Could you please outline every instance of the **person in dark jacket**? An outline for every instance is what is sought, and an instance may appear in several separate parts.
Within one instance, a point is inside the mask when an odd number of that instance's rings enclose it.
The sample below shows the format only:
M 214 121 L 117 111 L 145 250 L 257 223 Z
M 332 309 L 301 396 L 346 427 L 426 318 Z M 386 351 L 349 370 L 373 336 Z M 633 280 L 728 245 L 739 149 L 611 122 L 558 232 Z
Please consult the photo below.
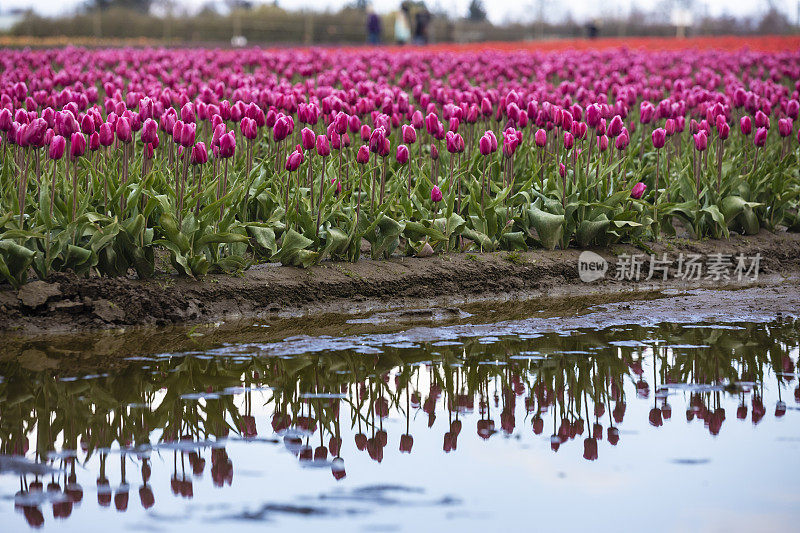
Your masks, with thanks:
M 418 45 L 424 45 L 429 43 L 429 27 L 431 20 L 431 14 L 423 4 L 421 9 L 417 11 L 415 18 L 415 22 L 413 42 Z
M 367 10 L 366 26 L 367 34 L 367 40 L 369 44 L 376 45 L 381 43 L 382 25 L 380 17 L 375 13 L 372 7 L 368 7 Z

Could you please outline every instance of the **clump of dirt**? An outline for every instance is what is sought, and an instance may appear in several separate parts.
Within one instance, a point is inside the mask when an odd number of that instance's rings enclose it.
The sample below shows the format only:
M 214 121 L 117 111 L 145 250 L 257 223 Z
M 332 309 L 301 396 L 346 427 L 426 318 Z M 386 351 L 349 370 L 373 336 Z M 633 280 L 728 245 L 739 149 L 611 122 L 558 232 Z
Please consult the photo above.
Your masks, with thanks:
M 728 240 L 693 241 L 674 239 L 637 248 L 627 245 L 592 250 L 608 260 L 612 266 L 604 279 L 587 284 L 580 281 L 577 266 L 580 250 L 446 254 L 426 258 L 398 257 L 383 261 L 361 260 L 356 263 L 328 262 L 306 269 L 268 264 L 256 265 L 240 276 L 210 275 L 198 281 L 161 274 L 149 280 L 125 278 L 80 278 L 71 274 L 53 274 L 49 280 L 32 282 L 17 290 L 5 285 L 0 288 L 0 331 L 44 333 L 138 326 L 162 326 L 199 323 L 269 315 L 287 316 L 332 313 L 358 313 L 372 310 L 457 305 L 477 301 L 503 301 L 550 295 L 599 294 L 633 290 L 651 290 L 685 284 L 653 281 L 642 283 L 614 279 L 614 257 L 622 254 L 667 255 L 674 260 L 680 254 L 743 254 L 750 257 L 761 254 L 760 275 L 800 273 L 800 234 L 762 232 L 754 236 L 733 236 Z

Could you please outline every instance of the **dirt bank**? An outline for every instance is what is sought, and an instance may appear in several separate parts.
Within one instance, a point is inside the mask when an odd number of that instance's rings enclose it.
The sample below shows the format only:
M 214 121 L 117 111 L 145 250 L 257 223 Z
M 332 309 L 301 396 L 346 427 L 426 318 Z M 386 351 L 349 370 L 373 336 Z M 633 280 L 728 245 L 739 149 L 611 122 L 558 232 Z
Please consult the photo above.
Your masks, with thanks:
M 49 282 L 35 281 L 16 291 L 6 285 L 0 287 L 0 331 L 37 334 L 139 326 L 163 326 L 204 323 L 247 318 L 346 315 L 401 308 L 412 309 L 447 309 L 476 303 L 520 301 L 543 297 L 590 296 L 595 299 L 600 295 L 696 287 L 772 285 L 800 274 L 800 235 L 764 232 L 748 237 L 732 235 L 730 240 L 673 240 L 637 248 L 626 244 L 593 251 L 610 261 L 605 278 L 587 284 L 580 280 L 577 267 L 580 250 L 449 254 L 427 258 L 396 257 L 386 261 L 362 260 L 356 263 L 325 263 L 306 270 L 269 264 L 255 266 L 240 276 L 210 275 L 198 281 L 162 274 L 145 281 L 123 278 L 78 278 L 69 274 L 55 274 Z M 733 279 L 689 281 L 675 279 L 679 255 L 701 254 L 706 265 L 714 254 L 742 254 L 750 258 L 760 253 L 759 280 L 738 280 L 734 272 L 735 258 L 729 271 Z M 614 279 L 621 254 L 640 254 L 644 260 L 640 282 Z M 664 253 L 673 262 L 668 281 L 646 281 L 650 252 L 661 258 Z

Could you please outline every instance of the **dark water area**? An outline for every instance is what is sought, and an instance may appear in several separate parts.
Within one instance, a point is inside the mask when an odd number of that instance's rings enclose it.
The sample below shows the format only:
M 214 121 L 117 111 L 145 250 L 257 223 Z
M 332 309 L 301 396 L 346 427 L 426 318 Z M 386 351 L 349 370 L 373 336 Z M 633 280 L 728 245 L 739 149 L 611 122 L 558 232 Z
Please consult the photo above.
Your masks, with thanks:
M 521 318 L 494 323 L 447 325 L 382 331 L 377 323 L 360 324 L 359 331 L 282 337 L 258 323 L 234 341 L 192 342 L 158 355 L 144 349 L 114 362 L 64 366 L 31 363 L 31 350 L 0 364 L 0 519 L 3 531 L 52 530 L 218 531 L 223 528 L 319 531 L 427 531 L 431 530 L 492 531 L 511 527 L 676 530 L 795 530 L 800 518 L 800 389 L 797 385 L 800 323 L 790 319 L 759 323 L 616 323 L 595 328 L 558 320 L 548 326 Z

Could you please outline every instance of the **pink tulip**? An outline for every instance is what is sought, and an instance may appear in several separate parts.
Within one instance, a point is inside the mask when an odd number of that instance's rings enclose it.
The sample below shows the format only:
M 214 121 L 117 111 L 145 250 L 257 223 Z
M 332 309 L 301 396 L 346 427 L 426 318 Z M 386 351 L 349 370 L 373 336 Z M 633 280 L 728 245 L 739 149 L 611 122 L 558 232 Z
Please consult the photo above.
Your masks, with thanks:
M 652 133 L 651 138 L 652 136 L 652 141 L 654 148 L 659 149 L 663 148 L 666 142 L 666 138 L 667 134 L 666 130 L 662 128 L 656 128 Z
M 754 141 L 754 145 L 757 147 L 761 147 L 765 146 L 767 138 L 768 133 L 767 128 L 761 127 L 756 130 Z
M 240 123 L 240 130 L 243 136 L 244 137 L 249 140 L 255 140 L 257 136 L 258 130 L 255 120 L 251 119 L 247 117 L 243 117 Z
M 398 145 L 396 153 L 396 160 L 400 165 L 404 165 L 408 162 L 409 158 L 409 151 L 407 145 Z
M 90 135 L 89 140 L 89 147 L 90 151 L 94 152 L 100 149 L 101 146 L 99 133 L 96 131 Z
M 316 148 L 317 152 L 320 156 L 325 157 L 329 156 L 331 152 L 330 144 L 328 138 L 324 135 L 318 135 L 316 139 Z
M 694 143 L 696 150 L 701 152 L 706 150 L 708 145 L 708 138 L 705 130 L 701 130 L 693 135 Z
M 570 132 L 566 131 L 564 133 L 564 147 L 567 151 L 571 149 L 573 147 L 574 143 L 574 137 Z
M 402 125 L 402 135 L 403 143 L 409 145 L 415 143 L 417 138 L 416 131 L 413 125 Z
M 360 146 L 356 158 L 358 164 L 364 165 L 368 163 L 369 159 L 369 153 L 370 155 L 369 148 L 365 145 Z
M 479 150 L 482 155 L 486 156 L 492 153 L 492 146 L 491 139 L 485 135 L 480 138 L 479 143 Z
M 66 145 L 66 140 L 63 136 L 57 135 L 53 137 L 49 146 L 49 158 L 53 160 L 58 160 L 62 158 L 64 154 Z
M 236 139 L 235 134 L 232 130 L 220 136 L 219 143 L 219 154 L 221 158 L 226 159 L 231 157 L 235 154 L 236 144 Z
M 301 166 L 304 161 L 304 155 L 300 150 L 295 150 L 288 156 L 285 165 L 285 169 L 290 172 L 294 172 Z
M 751 134 L 752 128 L 752 122 L 749 116 L 743 116 L 740 120 L 740 129 L 743 135 L 747 136 Z
M 158 124 L 152 119 L 149 118 L 144 121 L 142 129 L 141 138 L 143 143 L 150 143 L 154 142 L 157 137 Z
M 110 146 L 114 141 L 114 130 L 112 129 L 112 125 L 106 122 L 101 125 L 98 131 L 99 135 L 100 144 L 105 147 Z
M 792 135 L 793 127 L 792 119 L 788 118 L 783 118 L 778 120 L 778 127 L 779 133 L 781 137 L 788 137 Z
M 535 144 L 540 148 L 545 147 L 547 142 L 547 135 L 545 129 L 538 129 L 534 136 Z
M 629 144 L 629 136 L 626 128 L 624 126 L 619 134 L 616 138 L 615 142 L 615 146 L 618 151 L 622 151 L 626 149 Z
M 431 200 L 436 203 L 442 201 L 443 197 L 442 193 L 439 187 L 435 185 L 434 186 L 431 191 Z
M 122 117 L 117 120 L 115 127 L 117 137 L 121 142 L 126 143 L 132 141 L 132 131 L 129 122 L 125 117 Z
M 641 199 L 647 187 L 644 183 L 638 182 L 633 187 L 630 194 L 631 198 L 637 199 Z
M 78 158 L 84 155 L 86 148 L 87 144 L 85 136 L 81 132 L 76 132 L 71 135 L 70 146 L 70 156 L 73 160 Z
M 191 158 L 191 163 L 194 165 L 201 165 L 207 163 L 208 159 L 208 153 L 205 144 L 202 142 L 198 142 L 192 147 Z

